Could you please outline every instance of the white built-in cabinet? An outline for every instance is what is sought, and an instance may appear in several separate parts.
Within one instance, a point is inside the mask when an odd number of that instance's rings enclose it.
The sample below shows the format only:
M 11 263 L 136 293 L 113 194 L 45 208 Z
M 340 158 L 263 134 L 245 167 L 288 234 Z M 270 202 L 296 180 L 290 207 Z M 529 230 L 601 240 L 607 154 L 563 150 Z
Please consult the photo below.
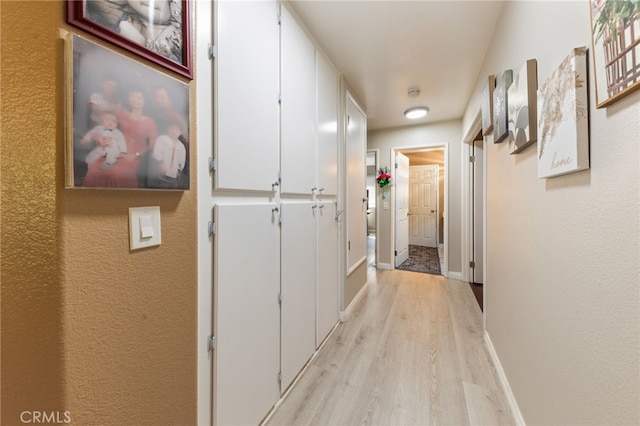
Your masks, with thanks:
M 214 210 L 217 232 L 214 241 L 214 280 L 217 284 L 214 296 L 214 305 L 217 346 L 216 351 L 215 375 L 216 425 L 240 424 L 245 425 L 258 424 L 280 395 L 280 391 L 277 380 L 280 360 L 280 311 L 277 300 L 280 284 L 280 233 L 276 203 L 252 205 L 217 205 Z
M 217 51 L 215 60 L 214 119 L 217 142 L 214 146 L 214 159 L 216 170 L 214 181 L 216 188 L 230 190 L 252 190 L 271 191 L 278 179 L 279 161 L 279 72 L 279 27 L 277 23 L 277 5 L 272 1 L 248 2 L 227 0 L 217 2 L 216 19 L 218 27 L 216 45 Z
M 316 346 L 315 332 L 316 286 L 316 218 L 317 204 L 308 202 L 300 203 L 282 202 L 281 253 L 282 257 L 281 270 L 282 307 L 281 312 L 281 346 L 282 388 L 286 389 L 291 383 L 313 353 Z
M 322 55 L 291 13 L 276 1 L 243 2 L 224 0 L 215 3 L 216 28 L 215 83 L 214 199 L 214 330 L 216 337 L 214 353 L 215 424 L 258 424 L 283 394 L 337 322 L 339 297 L 337 197 L 338 187 L 338 75 L 328 60 Z
M 311 194 L 315 192 L 316 144 L 316 77 L 315 46 L 287 9 L 283 7 L 281 12 L 281 170 L 282 181 L 281 192 L 285 194 Z

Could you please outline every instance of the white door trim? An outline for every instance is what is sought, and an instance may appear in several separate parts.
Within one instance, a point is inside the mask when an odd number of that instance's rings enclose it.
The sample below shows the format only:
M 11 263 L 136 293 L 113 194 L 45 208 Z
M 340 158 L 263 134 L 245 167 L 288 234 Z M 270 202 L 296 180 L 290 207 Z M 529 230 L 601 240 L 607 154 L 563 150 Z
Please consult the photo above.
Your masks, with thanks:
M 208 338 L 213 334 L 213 271 L 212 267 L 213 251 L 213 242 L 208 235 L 209 222 L 213 220 L 213 198 L 211 194 L 213 183 L 207 167 L 202 166 L 207 158 L 213 158 L 213 144 L 204 142 L 213 140 L 213 75 L 213 63 L 204 53 L 196 56 L 195 70 L 198 77 L 196 96 L 196 120 L 198 124 L 196 131 L 197 145 L 197 158 L 199 162 L 194 161 L 197 178 L 197 255 L 198 259 L 197 276 L 197 424 L 201 426 L 213 424 L 213 351 L 208 350 Z M 197 52 L 206 52 L 209 45 L 213 43 L 213 2 L 197 2 L 196 7 L 195 39 Z

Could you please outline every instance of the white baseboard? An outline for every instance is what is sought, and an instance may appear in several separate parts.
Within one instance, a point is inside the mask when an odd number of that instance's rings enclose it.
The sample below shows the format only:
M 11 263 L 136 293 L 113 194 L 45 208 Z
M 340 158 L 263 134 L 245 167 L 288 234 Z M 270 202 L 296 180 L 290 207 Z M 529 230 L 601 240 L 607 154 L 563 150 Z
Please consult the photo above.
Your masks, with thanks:
M 376 267 L 379 269 L 386 270 L 392 270 L 394 269 L 391 264 L 385 263 L 377 263 Z
M 458 280 L 462 281 L 462 272 L 454 272 L 448 271 L 447 278 L 452 279 Z
M 484 336 L 484 342 L 499 379 L 499 381 L 506 396 L 508 404 L 513 416 L 516 425 L 521 426 L 525 426 L 526 424 L 523 418 L 516 400 L 504 371 L 502 367 L 497 354 L 487 331 L 485 329 Z
M 343 323 L 347 321 L 350 315 L 353 310 L 364 296 L 368 289 L 368 281 L 362 287 L 354 298 L 345 310 L 339 312 L 339 321 Z

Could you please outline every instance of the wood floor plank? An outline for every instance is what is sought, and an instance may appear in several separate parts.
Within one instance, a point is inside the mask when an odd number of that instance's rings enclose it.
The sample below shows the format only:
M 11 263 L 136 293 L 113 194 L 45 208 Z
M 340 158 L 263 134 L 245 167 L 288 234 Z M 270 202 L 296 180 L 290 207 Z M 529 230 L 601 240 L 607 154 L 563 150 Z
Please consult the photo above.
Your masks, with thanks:
M 402 271 L 375 271 L 369 274 L 368 291 L 347 322 L 338 326 L 284 399 L 267 420 L 264 426 L 295 425 L 463 425 L 514 424 L 498 384 L 497 377 L 482 341 L 482 316 L 467 284 L 440 276 Z

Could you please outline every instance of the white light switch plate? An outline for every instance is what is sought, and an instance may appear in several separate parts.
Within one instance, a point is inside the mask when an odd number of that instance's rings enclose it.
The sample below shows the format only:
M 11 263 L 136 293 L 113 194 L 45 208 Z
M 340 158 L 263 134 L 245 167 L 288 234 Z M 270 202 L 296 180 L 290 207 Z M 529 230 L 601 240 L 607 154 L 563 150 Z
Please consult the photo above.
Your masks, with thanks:
M 129 208 L 129 226 L 130 250 L 134 250 L 149 247 L 156 246 L 161 244 L 161 235 L 160 212 L 159 206 L 152 206 L 148 207 L 141 207 Z M 144 238 L 145 235 L 151 235 L 150 237 Z

